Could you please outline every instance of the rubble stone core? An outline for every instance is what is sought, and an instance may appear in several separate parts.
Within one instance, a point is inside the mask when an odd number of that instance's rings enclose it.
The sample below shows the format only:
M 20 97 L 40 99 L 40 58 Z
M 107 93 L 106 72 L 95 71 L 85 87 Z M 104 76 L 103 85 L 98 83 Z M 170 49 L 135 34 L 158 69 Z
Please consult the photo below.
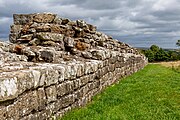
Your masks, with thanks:
M 80 107 L 86 105 L 91 99 L 95 95 L 100 92 L 105 88 L 117 82 L 123 77 L 128 76 L 141 69 L 147 64 L 147 60 L 144 55 L 138 52 L 138 50 L 126 44 L 112 38 L 112 37 L 97 31 L 95 26 L 89 24 L 82 20 L 72 21 L 68 19 L 59 17 L 55 14 L 49 13 L 36 13 L 32 14 L 13 14 L 14 23 L 11 27 L 9 38 L 10 43 L 0 42 L 0 116 L 1 120 L 11 119 L 16 120 L 43 120 L 52 118 L 56 119 L 62 116 L 67 112 L 74 108 Z

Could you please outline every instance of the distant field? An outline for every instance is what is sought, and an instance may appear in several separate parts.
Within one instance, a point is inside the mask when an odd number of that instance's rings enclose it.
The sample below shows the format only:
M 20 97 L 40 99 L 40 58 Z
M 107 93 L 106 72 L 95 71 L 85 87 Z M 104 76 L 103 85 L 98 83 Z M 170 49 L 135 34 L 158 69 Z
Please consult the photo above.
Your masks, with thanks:
M 159 64 L 166 67 L 170 68 L 174 71 L 180 73 L 180 61 L 174 61 L 170 62 L 164 62 L 152 63 L 155 64 Z
M 142 70 L 124 79 L 119 83 L 106 89 L 105 91 L 98 95 L 94 97 L 92 102 L 85 107 L 80 109 L 76 109 L 66 115 L 61 119 L 66 120 L 180 120 L 180 74 L 171 68 L 167 68 L 160 65 L 154 64 L 150 64 Z
M 155 64 L 160 64 L 166 67 L 180 67 L 180 61 L 174 61 L 170 62 L 161 62 Z

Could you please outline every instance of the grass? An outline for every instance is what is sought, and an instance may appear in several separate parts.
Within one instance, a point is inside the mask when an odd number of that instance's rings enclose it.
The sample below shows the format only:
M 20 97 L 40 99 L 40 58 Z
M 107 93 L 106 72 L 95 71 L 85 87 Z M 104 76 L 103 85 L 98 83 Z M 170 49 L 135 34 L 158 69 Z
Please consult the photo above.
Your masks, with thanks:
M 172 66 L 172 70 L 176 72 L 180 73 L 180 65 L 176 67 Z
M 108 88 L 100 94 L 95 96 L 92 102 L 85 107 L 78 109 L 76 109 L 65 115 L 61 120 L 180 120 L 180 75 L 178 72 L 174 71 L 170 68 L 167 68 L 160 65 L 154 64 L 150 64 L 142 70 L 124 79 L 119 83 L 115 85 Z

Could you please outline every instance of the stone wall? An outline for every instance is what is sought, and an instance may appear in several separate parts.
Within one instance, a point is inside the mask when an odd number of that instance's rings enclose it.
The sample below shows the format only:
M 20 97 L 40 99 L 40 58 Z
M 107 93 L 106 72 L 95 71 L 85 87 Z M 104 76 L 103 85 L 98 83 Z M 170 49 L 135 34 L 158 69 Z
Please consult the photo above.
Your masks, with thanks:
M 45 119 L 56 118 L 61 116 L 68 111 L 74 108 L 86 105 L 88 101 L 91 101 L 91 98 L 108 86 L 118 81 L 124 77 L 132 74 L 143 68 L 147 63 L 147 59 L 135 49 L 126 44 L 112 38 L 112 37 L 97 31 L 95 26 L 88 24 L 82 20 L 72 21 L 68 19 L 58 17 L 56 14 L 48 13 L 41 13 L 37 14 L 14 14 L 14 23 L 11 27 L 11 31 L 9 39 L 11 43 L 0 42 L 0 117 L 2 120 L 7 119 L 34 119 L 41 120 Z

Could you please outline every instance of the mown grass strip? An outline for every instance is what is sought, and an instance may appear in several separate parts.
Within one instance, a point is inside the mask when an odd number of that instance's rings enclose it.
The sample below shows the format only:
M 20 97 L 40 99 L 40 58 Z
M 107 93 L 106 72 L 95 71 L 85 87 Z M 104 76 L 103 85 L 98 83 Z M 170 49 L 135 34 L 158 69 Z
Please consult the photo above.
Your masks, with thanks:
M 140 71 L 124 79 L 119 83 L 115 85 L 108 88 L 100 94 L 94 97 L 92 102 L 85 107 L 84 108 L 76 109 L 65 115 L 62 119 L 65 120 L 180 120 L 180 75 L 178 72 L 174 71 L 170 68 L 168 68 L 158 65 L 150 64 Z

